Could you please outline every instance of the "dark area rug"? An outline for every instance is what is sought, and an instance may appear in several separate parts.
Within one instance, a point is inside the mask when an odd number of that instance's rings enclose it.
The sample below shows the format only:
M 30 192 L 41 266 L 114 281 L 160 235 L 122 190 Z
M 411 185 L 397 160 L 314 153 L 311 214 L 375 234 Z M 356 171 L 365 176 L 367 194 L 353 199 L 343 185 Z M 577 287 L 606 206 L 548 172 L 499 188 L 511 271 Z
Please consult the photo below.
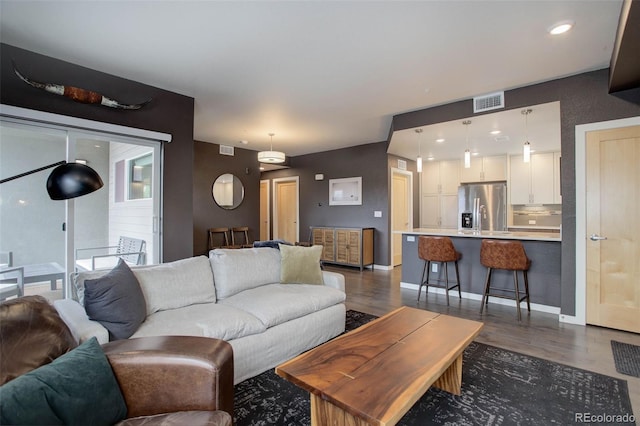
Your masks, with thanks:
M 622 374 L 640 378 L 640 346 L 611 340 L 611 344 L 615 365 L 616 371 Z
M 432 388 L 420 399 L 400 421 L 398 425 L 501 425 L 566 424 L 583 423 L 588 415 L 591 424 L 621 424 L 633 417 L 626 381 L 474 342 L 464 352 L 463 367 L 462 396 L 454 396 L 438 389 Z M 308 393 L 276 375 L 272 369 L 262 374 L 236 385 L 234 422 L 236 426 L 257 425 L 310 425 L 310 405 Z M 357 327 L 376 317 L 354 311 L 347 311 L 347 331 Z

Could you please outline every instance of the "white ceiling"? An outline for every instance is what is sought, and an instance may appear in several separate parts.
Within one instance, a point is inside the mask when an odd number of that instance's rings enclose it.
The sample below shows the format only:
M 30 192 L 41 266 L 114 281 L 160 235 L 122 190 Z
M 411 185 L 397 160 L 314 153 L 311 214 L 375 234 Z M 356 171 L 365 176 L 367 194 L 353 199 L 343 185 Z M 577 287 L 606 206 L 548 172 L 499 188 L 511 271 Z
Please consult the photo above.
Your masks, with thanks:
M 273 147 L 292 156 L 387 140 L 393 115 L 609 66 L 622 0 L 566 1 L 284 1 L 55 1 L 0 0 L 0 40 L 9 44 L 196 98 L 194 132 L 197 140 L 260 150 L 269 148 L 269 133 L 274 132 Z M 576 21 L 574 29 L 563 36 L 551 37 L 546 31 L 553 23 L 568 19 Z
M 389 153 L 412 159 L 416 158 L 419 152 L 425 161 L 430 157 L 434 160 L 463 159 L 465 148 L 469 148 L 473 155 L 485 156 L 507 154 L 522 154 L 524 142 L 528 140 L 531 146 L 531 150 L 541 152 L 560 151 L 561 142 L 560 125 L 560 102 L 553 102 L 544 104 L 528 106 L 527 108 L 503 111 L 452 121 L 394 132 L 388 149 Z M 420 136 L 414 131 L 419 128 L 423 130 Z M 526 117 L 522 114 L 522 110 L 530 110 Z M 472 121 L 467 125 L 463 125 L 462 121 Z M 491 134 L 492 131 L 499 131 L 499 134 Z M 439 138 L 445 141 L 438 142 Z

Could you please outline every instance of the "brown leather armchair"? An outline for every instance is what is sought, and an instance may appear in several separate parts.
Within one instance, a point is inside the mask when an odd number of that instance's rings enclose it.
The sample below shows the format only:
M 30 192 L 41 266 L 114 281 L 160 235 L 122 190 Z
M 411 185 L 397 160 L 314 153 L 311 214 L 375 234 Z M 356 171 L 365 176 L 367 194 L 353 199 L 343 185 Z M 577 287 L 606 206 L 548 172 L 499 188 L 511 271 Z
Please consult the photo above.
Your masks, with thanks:
M 113 371 L 127 406 L 127 419 L 118 424 L 129 425 L 150 425 L 154 424 L 173 425 L 231 425 L 234 401 L 233 378 L 233 355 L 231 346 L 225 341 L 210 338 L 182 336 L 167 336 L 130 339 L 111 342 L 102 346 Z M 0 385 L 49 362 L 77 346 L 70 331 L 53 306 L 40 296 L 27 296 L 0 303 Z
M 140 424 L 130 418 L 163 414 L 177 424 L 198 424 L 205 419 L 210 424 L 231 425 L 231 416 L 233 412 L 233 366 L 232 347 L 226 342 L 218 339 L 184 336 L 169 336 L 165 337 L 149 337 L 115 341 L 103 345 L 103 349 L 111 365 L 126 403 L 129 417 L 123 424 Z

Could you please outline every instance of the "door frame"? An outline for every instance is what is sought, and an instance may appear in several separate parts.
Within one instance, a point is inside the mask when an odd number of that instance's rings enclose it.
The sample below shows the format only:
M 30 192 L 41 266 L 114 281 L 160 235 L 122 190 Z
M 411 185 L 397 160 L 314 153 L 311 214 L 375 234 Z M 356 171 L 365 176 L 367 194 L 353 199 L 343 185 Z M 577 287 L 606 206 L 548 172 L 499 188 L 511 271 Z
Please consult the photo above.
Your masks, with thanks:
M 279 183 L 292 182 L 296 182 L 296 241 L 300 241 L 299 236 L 299 232 L 300 228 L 299 223 L 299 210 L 300 193 L 299 176 L 292 176 L 290 177 L 276 178 L 272 180 L 273 189 L 273 193 L 272 197 L 277 197 L 277 186 Z M 272 236 L 278 235 L 278 203 L 276 198 L 273 203 L 273 215 L 272 226 L 273 232 Z
M 587 132 L 613 129 L 640 125 L 640 116 L 628 118 L 578 125 L 575 128 L 575 194 L 576 198 L 575 207 L 576 215 L 575 254 L 575 263 L 576 267 L 575 274 L 576 281 L 575 296 L 575 316 L 560 314 L 560 321 L 575 324 L 586 325 L 586 242 L 587 237 L 586 222 L 586 136 Z
M 271 188 L 269 184 L 270 180 L 268 179 L 260 179 L 260 188 L 263 183 L 266 184 L 266 199 L 267 207 L 266 205 L 267 225 L 267 239 L 271 239 Z
M 393 188 L 393 175 L 396 174 L 402 175 L 408 178 L 408 182 L 407 213 L 407 221 L 410 225 L 411 230 L 413 227 L 413 172 L 393 167 L 391 167 L 390 182 L 390 203 L 393 203 L 395 194 Z M 390 268 L 393 269 L 393 258 L 395 250 L 394 243 L 394 235 L 393 222 L 394 224 L 393 209 L 390 204 L 389 209 L 390 231 L 389 235 L 390 241 L 389 247 L 391 248 L 390 259 Z

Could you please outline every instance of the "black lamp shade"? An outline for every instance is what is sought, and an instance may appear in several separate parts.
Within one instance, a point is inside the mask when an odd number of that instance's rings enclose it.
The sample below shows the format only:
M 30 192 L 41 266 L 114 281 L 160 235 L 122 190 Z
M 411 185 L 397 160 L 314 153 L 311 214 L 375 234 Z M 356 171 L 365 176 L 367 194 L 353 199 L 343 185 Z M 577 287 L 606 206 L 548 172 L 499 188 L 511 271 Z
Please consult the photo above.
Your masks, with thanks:
M 47 181 L 47 190 L 52 200 L 63 200 L 78 197 L 95 191 L 99 189 L 103 186 L 103 182 L 95 170 L 86 165 L 77 163 L 67 163 L 58 166 L 52 171 Z

